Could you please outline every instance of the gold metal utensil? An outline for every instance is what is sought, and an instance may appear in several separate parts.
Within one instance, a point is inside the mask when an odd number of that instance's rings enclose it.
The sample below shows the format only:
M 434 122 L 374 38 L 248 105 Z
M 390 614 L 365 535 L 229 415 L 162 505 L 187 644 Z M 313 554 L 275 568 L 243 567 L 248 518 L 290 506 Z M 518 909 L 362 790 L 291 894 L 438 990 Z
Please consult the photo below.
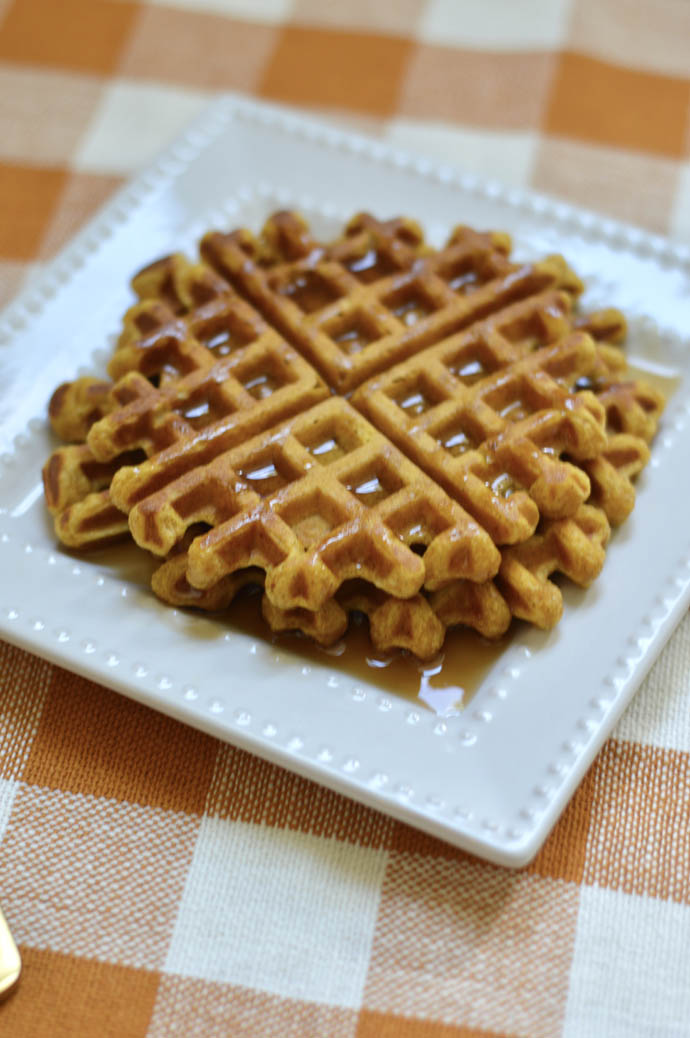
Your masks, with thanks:
M 12 990 L 18 981 L 21 970 L 21 962 L 20 955 L 4 916 L 0 908 L 0 999 L 6 997 Z

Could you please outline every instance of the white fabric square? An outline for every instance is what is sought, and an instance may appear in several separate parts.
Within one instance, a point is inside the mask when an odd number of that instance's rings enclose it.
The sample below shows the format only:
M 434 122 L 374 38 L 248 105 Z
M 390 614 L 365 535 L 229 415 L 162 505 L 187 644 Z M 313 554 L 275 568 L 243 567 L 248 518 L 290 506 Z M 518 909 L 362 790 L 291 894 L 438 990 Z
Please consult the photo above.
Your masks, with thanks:
M 35 787 L 19 783 L 0 843 L 0 874 L 2 878 L 2 903 L 15 922 L 13 929 L 18 944 L 147 969 L 158 969 L 163 963 L 175 923 L 176 911 L 193 851 L 198 824 L 197 817 L 93 796 Z
M 165 965 L 165 971 L 206 980 L 230 983 L 287 997 L 348 1007 L 360 1006 L 376 922 L 387 853 L 297 832 L 206 817 L 202 822 Z
M 436 123 L 406 119 L 393 119 L 388 126 L 385 139 L 393 145 L 419 152 L 456 166 L 462 170 L 487 178 L 500 180 L 513 186 L 524 187 L 529 181 L 537 146 L 536 134 L 527 132 L 495 132 L 450 126 L 444 123 Z
M 677 188 L 669 228 L 671 235 L 676 236 L 686 243 L 690 238 L 690 162 L 686 162 L 679 170 Z
M 121 81 L 108 87 L 73 159 L 74 168 L 84 171 L 127 174 L 137 170 L 152 160 L 207 104 L 209 95 L 201 91 L 127 81 Z
M 644 70 L 686 78 L 688 73 L 688 40 L 690 36 L 690 4 L 685 0 L 654 0 L 653 6 L 641 0 L 578 0 L 574 5 L 569 31 L 569 49 L 598 57 L 611 64 L 619 64 L 631 69 Z
M 492 0 L 489 4 L 478 0 L 468 3 L 460 3 L 456 0 L 429 0 L 419 28 L 419 36 L 423 41 L 437 44 L 484 48 L 491 51 L 548 48 L 557 48 L 565 38 L 572 0 Z
M 672 902 L 628 895 L 623 892 L 584 886 L 580 892 L 580 905 L 569 992 L 562 1038 L 590 1038 L 601 1035 L 607 1038 L 641 1038 L 688 1035 L 690 1008 L 690 907 Z
M 287 19 L 291 11 L 291 0 L 147 0 L 152 4 L 191 10 L 195 13 L 202 12 L 223 15 L 249 21 L 274 22 L 278 23 Z
M 19 783 L 17 780 L 4 779 L 0 779 L 0 842 L 4 835 L 11 812 Z
M 690 614 L 686 614 L 669 643 L 662 652 L 639 691 L 619 722 L 613 734 L 615 738 L 656 746 L 662 749 L 679 751 L 690 753 Z

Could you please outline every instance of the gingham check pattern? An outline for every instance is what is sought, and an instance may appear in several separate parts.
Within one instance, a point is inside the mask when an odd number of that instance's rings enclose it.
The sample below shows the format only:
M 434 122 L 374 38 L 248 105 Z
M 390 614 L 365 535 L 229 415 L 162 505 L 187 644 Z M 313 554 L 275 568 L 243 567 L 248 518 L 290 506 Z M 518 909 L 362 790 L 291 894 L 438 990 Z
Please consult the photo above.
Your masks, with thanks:
M 690 1034 L 690 621 L 686 617 L 533 865 L 519 872 L 493 867 L 4 644 L 0 647 L 0 899 L 23 955 L 24 975 L 17 993 L 0 1008 L 0 1032 L 14 1038 L 220 1036 L 344 1038 L 450 1038 L 454 1036 L 677 1036 Z M 685 0 L 516 0 L 322 3 L 312 0 L 0 0 L 0 300 L 7 301 L 126 177 L 141 166 L 221 88 L 315 109 L 338 121 L 521 186 L 532 186 L 685 240 L 690 236 L 690 4 Z

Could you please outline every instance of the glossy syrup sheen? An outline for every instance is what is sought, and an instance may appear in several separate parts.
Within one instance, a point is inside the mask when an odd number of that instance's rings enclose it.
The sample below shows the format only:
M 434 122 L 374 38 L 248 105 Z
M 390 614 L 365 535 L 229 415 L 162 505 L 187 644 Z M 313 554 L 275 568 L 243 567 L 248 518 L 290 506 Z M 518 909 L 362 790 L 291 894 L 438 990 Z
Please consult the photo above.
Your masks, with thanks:
M 356 613 L 345 636 L 334 646 L 325 649 L 297 632 L 272 633 L 261 616 L 261 589 L 255 585 L 241 590 L 228 609 L 215 613 L 181 610 L 189 615 L 204 616 L 228 632 L 235 632 L 285 651 L 309 664 L 317 664 L 350 677 L 355 685 L 359 681 L 404 698 L 410 702 L 444 716 L 452 715 L 465 707 L 479 688 L 488 672 L 509 644 L 510 633 L 496 641 L 489 641 L 468 628 L 456 628 L 448 632 L 442 651 L 430 661 L 420 661 L 406 652 L 398 651 L 383 653 L 372 648 L 366 620 Z M 93 550 L 88 557 L 106 573 L 114 574 L 125 584 L 152 595 L 150 584 L 152 575 L 161 562 L 129 541 Z M 190 641 L 190 652 L 199 648 Z
M 247 636 L 270 643 L 304 659 L 305 663 L 316 663 L 396 695 L 445 716 L 464 708 L 477 690 L 491 667 L 505 649 L 510 638 L 506 636 L 497 641 L 488 641 L 469 629 L 456 629 L 449 632 L 442 651 L 430 661 L 420 661 L 403 651 L 379 652 L 372 648 L 366 621 L 355 616 L 345 636 L 333 647 L 323 648 L 298 633 L 271 633 L 261 617 L 259 592 L 242 592 L 223 615 L 223 622 Z

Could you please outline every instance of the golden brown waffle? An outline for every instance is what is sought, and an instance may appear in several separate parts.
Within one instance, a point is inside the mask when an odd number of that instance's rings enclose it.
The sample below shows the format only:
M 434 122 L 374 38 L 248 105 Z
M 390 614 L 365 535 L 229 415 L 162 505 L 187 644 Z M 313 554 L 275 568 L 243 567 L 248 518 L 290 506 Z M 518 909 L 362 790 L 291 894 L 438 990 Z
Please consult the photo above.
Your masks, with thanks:
M 153 578 L 154 591 L 166 602 L 222 610 L 247 583 L 265 583 L 262 612 L 272 630 L 298 629 L 327 645 L 341 636 L 353 611 L 366 614 L 376 649 L 404 648 L 425 659 L 438 651 L 447 627 L 461 622 L 492 638 L 503 632 L 515 615 L 547 628 L 559 618 L 563 600 L 550 575 L 560 572 L 585 587 L 601 570 L 610 524 L 622 521 L 634 503 L 633 478 L 646 462 L 662 399 L 641 382 L 625 379 L 625 359 L 617 345 L 626 330 L 617 310 L 579 318 L 572 309 L 583 286 L 560 257 L 521 266 L 509 260 L 510 238 L 457 227 L 442 250 L 431 250 L 415 222 L 356 216 L 334 243 L 322 244 L 295 213 L 277 213 L 256 237 L 245 230 L 203 237 L 200 264 L 175 254 L 144 268 L 132 281 L 139 300 L 127 313 L 109 371 L 115 382 L 84 378 L 55 392 L 50 415 L 58 435 L 77 442 L 54 453 L 45 468 L 46 493 L 61 540 L 80 547 L 131 530 L 139 545 L 167 558 Z M 337 395 L 330 396 L 315 367 Z
M 47 507 L 54 517 L 56 535 L 65 546 L 77 548 L 104 544 L 128 535 L 127 517 L 111 501 L 109 487 L 113 476 L 119 466 L 138 459 L 138 455 L 123 455 L 114 462 L 104 463 L 97 461 L 85 443 L 60 448 L 53 452 L 43 468 L 43 481 Z
M 279 608 L 319 609 L 346 580 L 359 576 L 397 598 L 410 598 L 422 587 L 432 588 L 457 577 L 483 581 L 495 573 L 501 558 L 489 535 L 341 397 L 331 397 L 273 430 L 220 455 L 206 465 L 194 468 L 133 506 L 128 520 L 137 543 L 157 554 L 166 554 L 181 541 L 189 527 L 202 521 L 214 528 L 194 541 L 189 550 L 187 579 L 195 588 L 210 588 L 230 573 L 255 565 L 266 571 L 266 594 Z M 131 469 L 121 469 L 113 479 L 112 494 L 116 503 L 127 498 Z
M 545 629 L 553 626 L 562 616 L 562 597 L 559 587 L 549 579 L 555 573 L 561 573 L 583 588 L 588 586 L 601 570 L 610 527 L 603 510 L 589 505 L 580 507 L 572 519 L 546 522 L 528 541 L 514 548 L 503 548 L 500 571 L 495 580 L 480 583 L 458 579 L 427 598 L 421 595 L 404 602 L 359 583 L 356 597 L 346 587 L 316 613 L 303 609 L 281 610 L 263 596 L 263 614 L 272 630 L 298 630 L 326 646 L 340 638 L 347 627 L 348 613 L 356 609 L 369 617 L 371 640 L 376 649 L 406 648 L 422 659 L 436 654 L 448 626 L 467 625 L 486 637 L 496 638 L 506 631 L 514 615 Z M 614 471 L 606 473 L 605 485 L 613 496 L 633 494 L 631 479 L 645 464 L 649 452 L 644 442 L 627 434 L 612 434 L 613 447 L 606 449 L 605 464 Z M 218 607 L 219 585 L 204 592 L 185 586 L 186 603 L 208 608 Z M 618 442 L 623 435 L 631 441 L 623 458 Z M 642 387 L 639 391 L 647 402 L 649 390 Z M 615 385 L 608 382 L 607 394 L 615 390 Z M 168 599 L 185 605 L 185 598 Z M 235 589 L 227 577 L 225 587 Z M 429 612 L 436 612 L 436 624 Z
M 353 396 L 353 403 L 398 446 L 469 511 L 488 530 L 497 545 L 523 541 L 535 530 L 540 515 L 550 519 L 573 515 L 590 494 L 590 483 L 581 469 L 561 457 L 562 453 L 577 461 L 597 457 L 605 447 L 604 409 L 589 391 L 572 392 L 573 383 L 592 372 L 598 359 L 595 343 L 585 332 L 567 332 L 570 304 L 567 294 L 551 290 L 518 302 L 467 331 L 451 337 L 364 384 Z
M 558 457 L 564 449 L 575 459 L 595 458 L 605 446 L 604 410 L 586 391 L 573 395 L 566 384 L 593 371 L 597 352 L 591 339 L 580 331 L 547 350 L 533 352 L 536 345 L 550 341 L 568 327 L 569 296 L 553 289 L 513 305 L 494 317 L 398 366 L 387 375 L 364 385 L 352 400 L 393 441 L 479 520 L 497 544 L 523 541 L 534 530 L 540 513 L 554 517 L 572 514 L 589 495 L 590 483 L 583 471 Z M 180 450 L 173 448 L 115 482 L 117 504 L 126 512 L 181 470 Z M 183 462 L 196 458 L 201 465 L 211 458 L 215 445 L 206 441 L 190 445 Z M 100 422 L 90 437 L 92 443 L 98 430 L 120 420 L 116 413 Z M 476 435 L 472 443 L 463 426 Z M 463 445 L 466 453 L 455 456 Z
M 543 522 L 534 536 L 514 548 L 503 548 L 500 572 L 494 580 L 481 583 L 463 580 L 453 582 L 430 595 L 430 604 L 444 628 L 457 625 L 470 626 L 489 639 L 504 634 L 514 615 L 544 629 L 554 626 L 562 616 L 562 591 L 549 577 L 560 572 L 579 586 L 587 587 L 600 572 L 611 527 L 626 518 L 634 503 L 633 480 L 650 458 L 647 442 L 653 438 L 664 404 L 663 395 L 640 380 L 626 379 L 626 358 L 616 345 L 625 335 L 624 317 L 616 310 L 601 311 L 584 319 L 572 317 L 569 300 L 562 296 L 532 309 L 531 301 L 514 305 L 502 320 L 514 346 L 527 354 L 541 342 L 575 330 L 586 331 L 596 340 L 596 355 L 589 350 L 590 374 L 578 380 L 580 390 L 595 394 L 606 411 L 606 447 L 596 459 L 579 462 L 589 475 L 592 489 L 587 505 L 579 507 L 573 518 Z M 315 631 L 308 618 L 296 611 L 282 612 L 272 606 L 268 622 L 276 629 L 296 627 L 320 641 L 336 640 L 341 634 L 344 618 L 334 611 L 331 627 L 324 617 Z M 577 372 L 563 364 L 556 369 L 557 377 L 571 387 Z M 481 376 L 481 365 L 470 359 L 468 366 L 473 374 Z M 539 324 L 547 319 L 548 330 Z
M 49 418 L 54 431 L 65 443 L 76 443 L 84 441 L 92 425 L 116 405 L 116 401 L 112 397 L 113 382 L 88 376 L 84 376 L 72 382 L 60 385 L 52 395 L 49 405 Z
M 466 227 L 457 227 L 444 247 L 437 252 L 425 247 L 420 229 L 411 220 L 378 221 L 365 213 L 352 218 L 340 239 L 327 248 L 312 238 L 304 221 L 294 213 L 278 213 L 267 222 L 259 239 L 245 231 L 206 234 L 201 243 L 202 257 L 246 297 L 311 361 L 334 390 L 347 394 L 366 379 L 518 299 L 555 285 L 577 294 L 583 286 L 559 256 L 534 264 L 519 265 L 509 261 L 510 238 L 502 233 L 481 234 Z
M 251 585 L 263 585 L 264 576 L 263 571 L 257 568 L 250 568 L 230 574 L 212 588 L 203 590 L 192 587 L 187 580 L 187 554 L 185 550 L 174 553 L 154 573 L 152 579 L 152 587 L 157 596 L 166 603 L 177 606 L 191 607 L 213 612 L 225 609 L 230 605 L 240 590 Z
M 446 627 L 458 624 L 475 627 L 474 617 L 479 596 L 494 625 L 492 630 L 485 629 L 483 633 L 493 638 L 505 632 L 513 617 L 524 619 L 538 627 L 546 629 L 553 627 L 561 617 L 563 606 L 561 590 L 549 578 L 557 571 L 581 587 L 587 587 L 600 574 L 611 529 L 601 508 L 583 504 L 573 517 L 549 521 L 526 542 L 503 549 L 500 569 L 496 579 L 480 590 L 464 581 L 449 585 L 434 594 L 431 600 L 432 607 Z
M 588 502 L 572 519 L 543 524 L 543 529 L 525 543 L 502 551 L 502 563 L 496 579 L 479 586 L 463 580 L 447 586 L 430 597 L 432 606 L 446 627 L 457 625 L 476 627 L 476 617 L 482 617 L 483 628 L 476 628 L 490 638 L 504 633 L 514 615 L 546 630 L 558 623 L 563 606 L 560 588 L 548 578 L 554 573 L 563 573 L 579 586 L 587 587 L 600 571 L 611 525 L 619 525 L 631 512 L 635 498 L 633 480 L 646 465 L 650 455 L 648 444 L 655 434 L 664 405 L 662 393 L 638 379 L 626 378 L 626 357 L 616 345 L 625 337 L 625 320 L 619 311 L 608 309 L 574 321 L 572 326 L 589 333 L 597 343 L 597 357 L 591 373 L 577 382 L 580 389 L 595 394 L 606 412 L 607 446 L 597 458 L 579 462 L 590 478 L 591 492 Z
M 145 455 L 135 448 L 110 459 L 98 459 L 85 441 L 62 447 L 53 452 L 42 470 L 47 506 L 54 516 L 56 533 L 62 542 L 69 547 L 102 544 L 126 535 L 128 530 L 126 518 L 110 499 L 109 488 L 113 474 L 121 465 L 135 463 Z M 118 384 L 84 377 L 58 387 L 50 402 L 49 412 L 54 430 L 65 439 L 85 440 L 94 422 L 115 409 L 127 407 L 137 395 L 147 396 L 156 391 L 147 380 Z
M 283 610 L 275 606 L 265 594 L 262 600 L 262 614 L 272 631 L 298 631 L 322 645 L 331 645 L 340 639 L 347 630 L 351 614 L 355 612 L 367 616 L 371 644 L 378 653 L 399 649 L 406 650 L 421 659 L 427 659 L 436 655 L 442 647 L 447 629 L 434 612 L 424 594 L 417 594 L 407 599 L 395 598 L 361 581 L 353 581 L 343 587 L 322 609 L 315 613 L 302 609 Z
M 663 394 L 643 381 L 627 374 L 625 354 L 616 346 L 624 339 L 626 331 L 625 319 L 619 311 L 607 309 L 576 320 L 576 326 L 588 332 L 597 343 L 597 363 L 590 375 L 577 383 L 577 388 L 593 392 L 604 407 L 606 418 L 607 444 L 600 457 L 579 463 L 590 478 L 592 490 L 589 501 L 603 509 L 611 526 L 619 525 L 632 511 L 635 499 L 633 480 L 648 462 L 650 454 L 648 446 L 655 434 L 665 405 Z
M 360 580 L 348 582 L 316 612 L 300 608 L 285 610 L 276 607 L 264 593 L 261 603 L 263 617 L 273 632 L 298 631 L 324 647 L 332 645 L 346 633 L 352 611 L 362 613 L 368 617 L 371 643 L 375 650 L 385 652 L 396 649 L 404 649 L 423 659 L 433 657 L 442 647 L 446 628 L 423 595 L 419 594 L 407 599 L 397 599 Z M 241 590 L 249 585 L 264 585 L 264 572 L 257 568 L 242 570 L 225 577 L 211 588 L 203 590 L 192 587 L 187 580 L 187 555 L 181 551 L 161 565 L 153 575 L 152 586 L 159 599 L 169 604 L 215 612 L 227 609 Z
M 347 583 L 316 612 L 302 608 L 280 609 L 264 594 L 262 601 L 262 613 L 272 631 L 299 631 L 322 645 L 334 644 L 348 628 L 349 614 L 355 611 L 368 616 L 372 646 L 380 651 L 402 648 L 425 660 L 441 649 L 448 627 L 468 626 L 487 638 L 497 638 L 504 634 L 515 616 L 545 630 L 554 626 L 562 616 L 563 603 L 560 588 L 550 578 L 555 574 L 562 574 L 581 587 L 588 587 L 601 571 L 610 530 L 605 514 L 597 507 L 583 504 L 573 518 L 545 522 L 544 527 L 523 544 L 502 549 L 499 573 L 489 581 L 455 580 L 429 595 L 420 594 L 401 600 L 359 581 Z M 241 570 L 225 577 L 211 587 L 203 590 L 192 587 L 187 580 L 187 556 L 180 553 L 162 565 L 154 576 L 153 588 L 161 599 L 171 604 L 213 611 L 228 608 L 238 591 L 249 583 L 264 583 L 261 570 Z
M 194 443 L 197 450 L 221 451 L 325 397 L 328 391 L 309 364 L 214 274 L 176 255 L 149 268 L 133 282 L 140 292 L 154 292 L 128 311 L 118 349 L 109 363 L 109 370 L 118 380 L 115 384 L 85 378 L 58 388 L 51 402 L 50 411 L 54 429 L 65 438 L 85 438 L 87 443 L 58 449 L 49 460 L 44 471 L 47 501 L 56 518 L 57 535 L 69 547 L 101 542 L 127 531 L 126 516 L 113 506 L 108 490 L 113 473 L 123 465 L 156 454 L 173 445 L 178 468 L 187 456 L 177 445 Z

